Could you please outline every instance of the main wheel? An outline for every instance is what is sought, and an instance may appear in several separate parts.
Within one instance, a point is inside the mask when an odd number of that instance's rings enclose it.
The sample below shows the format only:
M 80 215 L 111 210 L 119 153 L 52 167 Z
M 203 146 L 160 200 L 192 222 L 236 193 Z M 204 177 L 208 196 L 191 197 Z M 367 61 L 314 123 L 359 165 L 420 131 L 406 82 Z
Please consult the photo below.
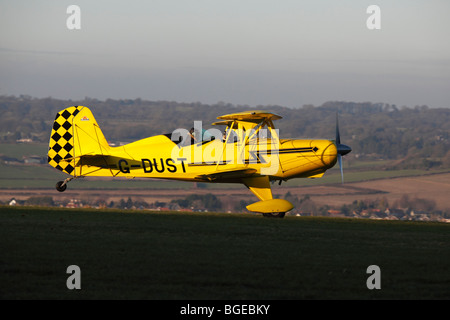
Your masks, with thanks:
M 269 217 L 274 218 L 272 217 L 279 218 L 284 218 L 285 216 L 285 212 L 281 212 L 279 213 L 263 213 L 264 218 L 265 217 Z
M 64 183 L 64 181 L 61 181 L 57 182 L 56 186 L 56 190 L 60 192 L 64 192 L 67 188 L 67 184 Z

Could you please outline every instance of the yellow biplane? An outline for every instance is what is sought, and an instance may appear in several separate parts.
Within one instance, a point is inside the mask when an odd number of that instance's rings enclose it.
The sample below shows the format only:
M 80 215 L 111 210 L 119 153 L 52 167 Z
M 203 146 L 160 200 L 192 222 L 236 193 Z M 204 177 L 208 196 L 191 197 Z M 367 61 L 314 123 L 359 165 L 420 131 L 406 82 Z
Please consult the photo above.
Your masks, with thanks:
M 350 152 L 351 148 L 340 143 L 339 127 L 336 117 L 336 140 L 304 140 L 280 139 L 278 130 L 274 126 L 272 122 L 282 117 L 266 111 L 249 111 L 225 115 L 218 117 L 219 121 L 212 124 L 218 127 L 224 126 L 225 130 L 214 129 L 204 130 L 198 121 L 194 122 L 194 127 L 189 131 L 185 129 L 176 129 L 172 133 L 154 136 L 121 146 L 113 147 L 109 145 L 89 108 L 82 106 L 73 106 L 60 111 L 55 118 L 49 144 L 48 163 L 57 169 L 72 176 L 56 184 L 56 189 L 61 192 L 66 190 L 68 182 L 75 178 L 84 177 L 114 177 L 171 179 L 196 182 L 227 183 L 242 183 L 261 200 L 246 207 L 249 211 L 261 213 L 265 216 L 284 217 L 285 213 L 294 207 L 288 200 L 273 198 L 270 183 L 274 181 L 284 181 L 294 178 L 319 178 L 338 161 L 342 171 L 341 156 Z

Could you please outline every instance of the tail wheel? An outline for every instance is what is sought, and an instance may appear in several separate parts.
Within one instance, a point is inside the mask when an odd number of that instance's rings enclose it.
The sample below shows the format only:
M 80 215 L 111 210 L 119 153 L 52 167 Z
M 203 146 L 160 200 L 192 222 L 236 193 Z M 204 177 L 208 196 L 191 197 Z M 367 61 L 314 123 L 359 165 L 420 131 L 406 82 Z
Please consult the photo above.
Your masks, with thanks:
M 56 186 L 56 190 L 60 192 L 64 192 L 67 188 L 67 183 L 64 181 L 60 181 L 58 182 L 57 182 Z

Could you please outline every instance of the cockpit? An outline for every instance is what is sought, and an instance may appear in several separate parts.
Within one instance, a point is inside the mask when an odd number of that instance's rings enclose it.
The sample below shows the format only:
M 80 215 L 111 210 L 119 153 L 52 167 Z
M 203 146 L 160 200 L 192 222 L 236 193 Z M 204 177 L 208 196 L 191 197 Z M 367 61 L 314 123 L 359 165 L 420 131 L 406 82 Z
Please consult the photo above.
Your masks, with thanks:
M 224 143 L 235 143 L 241 141 L 247 143 L 256 143 L 262 139 L 265 141 L 277 142 L 279 138 L 278 130 L 273 125 L 273 120 L 281 119 L 281 117 L 270 112 L 256 111 L 249 111 L 245 112 L 232 114 L 217 117 L 222 120 L 215 122 L 211 125 L 225 126 L 225 130 L 222 131 L 216 128 L 204 130 L 200 121 L 194 121 L 194 126 L 189 130 L 182 128 L 174 130 L 172 133 L 165 135 L 174 143 L 181 147 L 192 145 L 203 145 L 213 140 L 220 141 Z
M 217 139 L 222 142 L 223 138 L 223 133 L 219 130 L 214 128 L 210 129 L 202 129 L 204 128 L 199 129 L 192 127 L 189 131 L 183 128 L 176 129 L 171 134 L 164 134 L 176 144 L 182 147 L 191 145 L 195 144 L 202 145 L 206 143 Z

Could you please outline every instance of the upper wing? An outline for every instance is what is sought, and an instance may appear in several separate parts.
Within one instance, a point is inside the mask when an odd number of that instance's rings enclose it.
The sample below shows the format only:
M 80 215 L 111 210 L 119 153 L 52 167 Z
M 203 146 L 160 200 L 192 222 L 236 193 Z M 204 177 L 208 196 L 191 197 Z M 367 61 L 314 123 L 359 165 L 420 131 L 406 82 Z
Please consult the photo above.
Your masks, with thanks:
M 255 129 L 254 135 L 258 132 L 260 128 L 266 126 L 270 129 L 275 129 L 273 124 L 273 120 L 283 119 L 282 117 L 273 113 L 266 111 L 252 110 L 254 111 L 246 111 L 238 113 L 229 114 L 217 117 L 222 121 L 213 122 L 213 125 L 226 125 L 228 129 L 239 130 L 245 131 Z M 272 135 L 276 135 L 276 133 L 272 133 Z
M 265 111 L 254 110 L 252 111 L 247 111 L 219 116 L 218 119 L 225 120 L 250 121 L 253 122 L 259 122 L 265 120 L 277 120 L 282 118 L 282 117 L 273 113 Z M 221 124 L 226 124 L 222 122 Z

